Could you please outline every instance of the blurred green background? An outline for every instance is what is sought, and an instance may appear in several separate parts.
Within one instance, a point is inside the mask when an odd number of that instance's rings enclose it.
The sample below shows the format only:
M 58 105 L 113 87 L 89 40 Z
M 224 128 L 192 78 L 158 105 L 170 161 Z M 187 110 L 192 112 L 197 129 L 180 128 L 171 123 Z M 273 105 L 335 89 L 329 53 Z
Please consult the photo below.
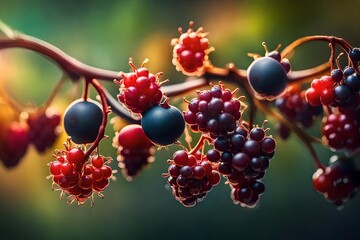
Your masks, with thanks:
M 312 188 L 311 177 L 315 169 L 309 153 L 297 137 L 293 136 L 286 143 L 278 138 L 278 150 L 264 180 L 267 189 L 256 209 L 246 209 L 232 203 L 228 186 L 222 183 L 213 189 L 204 201 L 193 208 L 188 209 L 179 204 L 165 188 L 166 180 L 160 175 L 167 170 L 167 160 L 178 147 L 173 147 L 157 152 L 156 161 L 132 182 L 125 181 L 121 174 L 117 174 L 118 181 L 111 184 L 105 192 L 105 199 L 95 198 L 95 207 L 71 205 L 59 200 L 59 193 L 51 191 L 51 182 L 45 178 L 49 173 L 47 165 L 52 159 L 50 150 L 46 155 L 39 155 L 32 148 L 17 168 L 9 171 L 0 165 L 0 221 L 1 239 L 206 239 L 360 239 L 359 222 L 360 211 L 359 196 L 348 202 L 343 210 L 339 211 Z M 251 61 L 247 52 L 264 54 L 261 42 L 266 41 L 271 50 L 280 43 L 285 46 L 300 37 L 319 34 L 340 36 L 355 46 L 360 46 L 359 15 L 359 1 L 197 1 L 162 1 L 158 0 L 140 1 L 75 1 L 71 0 L 53 1 L 40 0 L 34 1 L 0 0 L 0 19 L 17 30 L 52 43 L 74 57 L 90 65 L 118 71 L 129 71 L 128 60 L 131 56 L 138 66 L 146 56 L 151 60 L 147 65 L 151 72 L 164 71 L 163 79 L 170 79 L 174 83 L 185 79 L 171 64 L 172 52 L 169 40 L 178 36 L 177 27 L 187 29 L 189 20 L 195 20 L 195 28 L 202 26 L 209 32 L 210 43 L 217 49 L 210 56 L 213 64 L 222 67 L 231 62 L 242 68 L 247 68 Z M 12 49 L 0 52 L 0 78 L 10 95 L 22 103 L 42 104 L 62 74 L 56 67 L 45 59 L 29 51 Z M 302 45 L 292 60 L 293 69 L 302 69 L 320 64 L 329 58 L 329 50 L 326 43 Z M 53 106 L 63 110 L 71 101 L 71 84 L 68 80 Z M 112 131 L 109 125 L 108 133 L 111 139 L 103 141 L 102 153 L 116 158 L 116 151 L 111 145 Z M 321 159 L 325 164 L 333 153 L 326 149 L 316 148 Z M 111 83 L 104 84 L 115 95 L 118 87 Z M 256 121 L 261 124 L 264 116 L 260 114 Z M 270 124 L 271 133 L 275 135 L 274 125 Z M 63 137 L 56 146 L 62 148 Z M 319 129 L 315 126 L 313 133 L 318 134 Z M 116 161 L 111 165 L 117 169 Z

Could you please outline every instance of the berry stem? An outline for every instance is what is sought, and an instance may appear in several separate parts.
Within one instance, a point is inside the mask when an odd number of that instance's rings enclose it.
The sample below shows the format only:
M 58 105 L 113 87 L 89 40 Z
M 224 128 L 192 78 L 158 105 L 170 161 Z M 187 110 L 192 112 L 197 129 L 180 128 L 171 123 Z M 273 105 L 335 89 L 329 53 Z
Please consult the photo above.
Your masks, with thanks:
M 56 85 L 55 87 L 48 98 L 44 103 L 42 107 L 40 108 L 44 109 L 47 109 L 51 104 L 58 93 L 64 84 L 66 79 L 66 77 L 67 76 L 63 75 Z
M 89 93 L 89 85 L 91 81 L 91 79 L 85 79 L 84 84 L 83 97 L 84 101 L 87 101 Z
M 283 50 L 281 53 L 281 57 L 283 58 L 287 57 L 290 53 L 294 51 L 295 48 L 307 42 L 318 41 L 325 41 L 335 45 L 336 44 L 338 44 L 345 52 L 349 52 L 352 48 L 352 46 L 344 40 L 344 39 L 332 36 L 316 35 L 312 36 L 308 36 L 300 38 L 294 41 L 285 48 Z
M 0 85 L 0 96 L 1 100 L 2 100 L 8 105 L 19 115 L 20 115 L 23 110 L 22 106 L 15 100 L 8 95 L 5 90 L 3 85 L 1 83 Z
M 98 93 L 100 97 L 103 110 L 103 117 L 102 122 L 99 129 L 98 135 L 96 139 L 92 144 L 89 149 L 86 150 L 84 159 L 87 161 L 92 152 L 99 146 L 100 141 L 104 138 L 105 134 L 105 131 L 108 118 L 108 114 L 110 111 L 106 100 L 105 93 L 102 86 L 97 80 L 93 79 L 90 81 L 86 81 L 90 83 L 91 83 Z
M 210 138 L 204 135 L 201 135 L 201 136 L 198 141 L 195 147 L 192 149 L 191 150 L 189 153 L 189 155 L 194 155 L 199 149 L 203 147 L 205 140 L 209 141 L 210 140 L 211 142 Z

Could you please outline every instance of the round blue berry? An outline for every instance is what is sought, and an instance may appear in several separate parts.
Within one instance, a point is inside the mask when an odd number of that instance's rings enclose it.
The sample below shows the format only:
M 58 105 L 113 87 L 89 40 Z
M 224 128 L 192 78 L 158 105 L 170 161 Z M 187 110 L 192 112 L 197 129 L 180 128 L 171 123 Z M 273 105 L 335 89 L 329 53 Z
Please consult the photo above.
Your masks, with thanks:
M 185 122 L 182 114 L 179 109 L 175 107 L 170 105 L 166 106 L 155 105 L 149 109 L 144 112 L 141 120 L 141 124 L 143 129 L 145 133 L 152 142 L 156 144 L 164 146 L 169 145 L 175 143 L 179 139 L 183 132 L 185 127 Z
M 287 86 L 288 82 L 288 78 L 286 74 L 285 70 L 279 62 L 273 58 L 269 57 L 262 57 L 257 59 L 248 67 L 247 72 L 247 77 L 250 85 L 260 98 L 263 98 L 271 100 L 275 98 L 284 91 Z
M 102 123 L 103 114 L 102 109 L 99 103 L 91 100 L 78 99 L 70 104 L 65 111 L 64 118 L 64 127 L 67 134 L 71 137 L 73 142 L 80 144 L 90 143 L 95 141 L 97 137 L 101 123 Z

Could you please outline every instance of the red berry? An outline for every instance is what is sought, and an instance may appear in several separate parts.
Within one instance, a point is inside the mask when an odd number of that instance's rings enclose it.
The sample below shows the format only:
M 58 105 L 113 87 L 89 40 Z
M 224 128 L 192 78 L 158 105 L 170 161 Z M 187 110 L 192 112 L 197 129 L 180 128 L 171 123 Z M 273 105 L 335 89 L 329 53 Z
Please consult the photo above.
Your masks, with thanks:
M 104 162 L 104 161 L 103 157 L 99 155 L 95 155 L 91 160 L 92 165 L 97 168 L 101 168 L 103 166 Z
M 77 164 L 83 164 L 84 162 L 84 157 L 85 155 L 83 151 L 79 148 L 71 148 L 67 154 L 67 158 L 70 163 Z

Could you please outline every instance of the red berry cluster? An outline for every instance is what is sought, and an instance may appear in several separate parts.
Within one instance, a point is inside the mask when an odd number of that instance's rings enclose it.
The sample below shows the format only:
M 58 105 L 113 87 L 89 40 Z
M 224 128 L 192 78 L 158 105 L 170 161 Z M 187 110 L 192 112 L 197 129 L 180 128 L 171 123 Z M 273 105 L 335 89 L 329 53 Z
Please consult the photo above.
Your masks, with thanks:
M 302 127 L 307 128 L 311 127 L 313 124 L 316 116 L 320 115 L 322 112 L 322 106 L 313 106 L 308 103 L 305 98 L 305 92 L 301 90 L 299 85 L 289 87 L 286 93 L 279 98 L 276 99 L 275 104 L 279 110 L 288 120 L 301 124 Z M 290 135 L 290 131 L 287 127 L 280 123 L 279 130 L 280 135 L 284 140 Z
M 155 149 L 154 145 L 148 138 L 144 132 L 141 126 L 142 125 L 133 124 L 125 126 L 115 137 L 113 145 L 118 149 L 118 155 L 117 159 L 119 162 L 119 166 L 122 170 L 122 173 L 125 178 L 130 181 L 146 166 L 150 163 L 154 161 L 154 156 Z
M 331 76 L 323 76 L 319 79 L 314 79 L 311 84 L 310 88 L 306 90 L 306 95 L 305 93 L 306 99 L 310 105 L 315 106 L 320 106 L 321 104 L 326 105 L 331 105 L 334 103 L 335 99 L 335 93 L 333 87 L 335 83 Z
M 4 132 L 0 133 L 2 136 L 0 139 L 0 159 L 7 168 L 13 167 L 17 165 L 25 154 L 26 154 L 29 143 L 28 130 L 27 126 L 18 122 L 14 121 L 7 125 Z
M 189 29 L 184 34 L 181 28 L 178 29 L 181 35 L 180 38 L 173 38 L 170 44 L 174 46 L 173 51 L 173 58 L 172 62 L 176 67 L 177 70 L 188 76 L 200 76 L 205 72 L 205 68 L 210 65 L 208 54 L 215 49 L 213 48 L 209 48 L 209 42 L 207 37 L 208 33 L 202 33 L 203 28 L 199 28 L 195 33 L 193 30 L 193 22 L 191 21 L 189 25 Z
M 339 107 L 347 109 L 355 109 L 359 108 L 360 104 L 359 94 L 360 88 L 360 79 L 358 75 L 352 67 L 348 67 L 343 70 L 337 69 L 333 69 L 330 76 L 324 76 L 319 79 L 312 80 L 311 87 L 306 92 L 306 98 L 309 103 L 314 106 L 324 105 L 326 106 Z
M 92 196 L 95 191 L 101 198 L 103 196 L 101 192 L 104 191 L 109 184 L 109 179 L 112 178 L 113 172 L 110 166 L 106 165 L 111 161 L 111 158 L 106 158 L 97 154 L 91 156 L 89 161 L 85 161 L 85 155 L 81 148 L 75 147 L 67 147 L 67 151 L 56 151 L 54 156 L 55 160 L 50 163 L 49 166 L 50 171 L 53 182 L 53 188 L 57 185 L 62 192 L 62 194 L 68 194 L 67 201 L 69 203 L 76 201 L 80 204 L 84 204 L 87 199 L 91 198 L 91 207 L 93 204 Z
M 344 149 L 348 151 L 353 152 L 360 150 L 360 110 L 358 110 L 354 112 L 345 111 L 341 112 L 342 111 L 335 112 L 326 117 L 324 117 L 322 131 L 323 139 L 327 144 L 331 148 L 335 150 Z
M 172 189 L 172 193 L 176 199 L 186 207 L 191 207 L 202 201 L 206 197 L 207 193 L 211 190 L 213 186 L 218 184 L 220 181 L 220 175 L 214 166 L 205 158 L 198 158 L 194 155 L 189 153 L 184 150 L 177 150 L 173 156 L 173 160 L 169 160 L 170 165 L 168 169 L 168 174 L 163 175 L 168 177 L 168 182 Z
M 323 194 L 328 201 L 340 207 L 357 193 L 359 185 L 355 176 L 354 167 L 349 161 L 352 159 L 340 159 L 339 160 L 337 156 L 333 156 L 332 162 L 329 166 L 324 169 L 319 168 L 313 175 L 313 186 L 319 193 Z
M 146 110 L 155 105 L 159 104 L 163 96 L 163 94 L 160 88 L 161 83 L 159 83 L 158 79 L 161 73 L 153 74 L 149 73 L 148 69 L 143 66 L 146 62 L 145 60 L 140 69 L 136 67 L 130 58 L 129 63 L 133 70 L 133 72 L 127 73 L 123 73 L 122 76 L 123 78 L 119 81 L 114 81 L 120 85 L 120 92 L 118 96 L 119 101 L 125 105 L 131 112 L 136 113 L 142 113 Z
M 210 149 L 207 153 L 207 158 L 212 162 L 218 162 L 218 169 L 219 173 L 226 177 L 230 185 L 233 190 L 231 195 L 234 201 L 240 202 L 243 206 L 247 206 L 251 207 L 255 205 L 259 199 L 259 195 L 265 191 L 260 188 L 255 187 L 252 191 L 252 184 L 263 184 L 256 180 L 264 178 L 266 170 L 268 169 L 270 159 L 273 158 L 275 152 L 276 144 L 274 140 L 271 136 L 266 136 L 266 131 L 262 128 L 258 127 L 252 128 L 250 132 L 244 127 L 242 126 L 236 129 L 233 133 L 226 136 L 220 136 L 214 140 L 214 145 L 215 149 Z M 247 196 L 237 195 L 243 191 L 247 191 Z M 247 190 L 241 190 L 245 188 Z
M 189 124 L 193 131 L 200 131 L 203 133 L 209 133 L 211 138 L 215 138 L 220 135 L 225 135 L 229 132 L 234 131 L 237 125 L 237 121 L 239 121 L 241 117 L 240 106 L 241 108 L 241 103 L 239 99 L 233 98 L 234 92 L 224 88 L 222 84 L 213 86 L 210 90 L 202 90 L 197 93 L 197 98 L 193 98 L 188 104 L 188 111 L 184 112 L 184 118 L 187 124 Z
M 52 147 L 54 143 L 58 137 L 60 133 L 59 125 L 61 118 L 59 113 L 48 111 L 42 111 L 38 112 L 30 113 L 27 119 L 27 123 L 29 127 L 29 142 L 33 143 L 38 152 L 44 153 L 48 148 Z

